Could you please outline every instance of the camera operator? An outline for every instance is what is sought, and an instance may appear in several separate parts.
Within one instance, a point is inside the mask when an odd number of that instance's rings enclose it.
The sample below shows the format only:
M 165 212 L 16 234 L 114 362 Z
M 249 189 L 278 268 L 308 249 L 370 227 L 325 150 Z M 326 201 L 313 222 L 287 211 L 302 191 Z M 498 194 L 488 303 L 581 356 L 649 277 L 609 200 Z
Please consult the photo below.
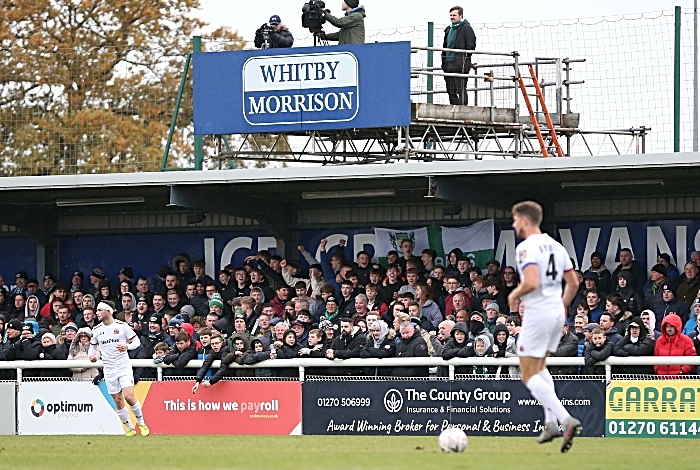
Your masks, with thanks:
M 450 49 L 475 50 L 476 45 L 476 37 L 473 29 L 470 25 L 468 21 L 463 18 L 463 7 L 455 6 L 450 11 L 450 17 L 451 25 L 446 28 L 443 48 Z M 472 70 L 471 54 L 464 54 L 452 52 L 442 52 L 442 70 L 446 73 L 462 73 L 467 74 Z M 450 104 L 455 105 L 468 105 L 467 86 L 467 79 L 456 77 L 443 77 L 445 78 Z
M 292 34 L 285 25 L 283 25 L 279 16 L 277 15 L 272 15 L 269 21 L 269 27 L 267 24 L 263 24 L 256 32 L 254 43 L 256 48 L 288 48 L 292 47 L 294 40 Z
M 366 15 L 364 6 L 359 6 L 359 0 L 345 0 L 342 4 L 341 9 L 345 11 L 345 15 L 339 18 L 334 16 L 329 13 L 325 13 L 325 19 L 334 26 L 341 28 L 338 32 L 326 34 L 325 39 L 331 41 L 338 41 L 339 45 L 348 44 L 361 44 L 365 43 L 365 28 L 364 19 Z

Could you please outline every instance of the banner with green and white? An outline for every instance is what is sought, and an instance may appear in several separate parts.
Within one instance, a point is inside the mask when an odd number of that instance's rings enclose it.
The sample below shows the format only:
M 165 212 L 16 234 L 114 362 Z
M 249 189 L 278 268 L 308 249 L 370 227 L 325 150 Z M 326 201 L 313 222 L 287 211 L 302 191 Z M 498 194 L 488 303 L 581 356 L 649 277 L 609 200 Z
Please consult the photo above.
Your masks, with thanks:
M 488 219 L 466 227 L 452 227 L 434 226 L 413 229 L 399 230 L 380 228 L 373 228 L 377 240 L 376 251 L 380 263 L 386 266 L 387 262 L 386 254 L 394 249 L 401 256 L 400 246 L 402 241 L 407 239 L 412 241 L 414 245 L 413 254 L 419 257 L 424 249 L 431 248 L 437 252 L 436 264 L 446 265 L 446 257 L 453 249 L 458 248 L 472 260 L 472 264 L 484 269 L 488 261 L 494 258 L 494 219 Z

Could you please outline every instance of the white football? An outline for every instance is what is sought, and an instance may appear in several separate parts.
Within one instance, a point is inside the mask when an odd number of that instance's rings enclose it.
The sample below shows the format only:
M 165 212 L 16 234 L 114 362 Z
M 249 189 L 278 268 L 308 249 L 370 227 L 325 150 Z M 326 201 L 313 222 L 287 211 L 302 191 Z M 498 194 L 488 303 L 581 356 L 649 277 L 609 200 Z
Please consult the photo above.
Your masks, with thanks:
M 454 453 L 464 452 L 468 443 L 467 435 L 461 429 L 453 427 L 443 430 L 439 436 L 439 445 L 442 451 L 446 453 Z

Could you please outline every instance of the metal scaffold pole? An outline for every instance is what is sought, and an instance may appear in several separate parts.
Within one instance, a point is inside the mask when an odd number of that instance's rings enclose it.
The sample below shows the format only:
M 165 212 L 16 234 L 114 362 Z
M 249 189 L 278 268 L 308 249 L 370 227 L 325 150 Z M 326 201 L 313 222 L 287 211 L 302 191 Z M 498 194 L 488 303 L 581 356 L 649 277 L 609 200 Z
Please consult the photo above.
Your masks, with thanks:
M 693 51 L 694 55 L 693 78 L 693 152 L 698 152 L 699 140 L 699 120 L 698 113 L 699 115 L 698 78 L 698 0 L 694 0 L 693 20 L 694 28 L 694 42 Z
M 194 170 L 203 170 L 203 135 L 194 135 Z M 193 53 L 198 53 L 202 51 L 202 40 L 201 36 L 193 36 Z
M 680 84 L 681 62 L 681 6 L 675 6 L 675 23 L 674 54 L 674 152 L 680 152 L 680 129 L 681 105 L 680 101 L 681 95 Z
M 432 93 L 434 88 L 434 77 L 431 75 L 427 75 L 427 91 L 429 92 L 427 96 L 427 103 L 433 103 L 434 97 Z M 428 26 L 428 47 L 434 47 L 434 23 L 429 21 Z M 428 50 L 427 55 L 427 68 L 431 70 L 434 65 L 433 51 Z

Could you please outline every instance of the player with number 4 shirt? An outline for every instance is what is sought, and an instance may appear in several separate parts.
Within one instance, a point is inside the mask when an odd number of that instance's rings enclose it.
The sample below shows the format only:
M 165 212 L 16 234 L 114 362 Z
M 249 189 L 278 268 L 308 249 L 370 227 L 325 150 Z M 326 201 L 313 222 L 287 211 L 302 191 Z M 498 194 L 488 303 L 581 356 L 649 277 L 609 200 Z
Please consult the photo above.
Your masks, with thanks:
M 566 316 L 566 305 L 570 304 L 577 291 L 579 282 L 568 254 L 564 247 L 549 236 L 541 232 L 540 226 L 543 216 L 542 206 L 532 200 L 515 204 L 512 209 L 513 227 L 518 237 L 525 240 L 516 247 L 517 265 L 522 282 L 508 295 L 512 311 L 520 298 L 524 306 L 521 332 L 518 339 L 518 351 L 523 382 L 533 395 L 543 406 L 546 424 L 538 439 L 540 443 L 549 442 L 558 437 L 563 437 L 561 452 L 567 452 L 573 444 L 573 438 L 581 432 L 582 424 L 568 413 L 557 397 L 553 380 L 546 367 L 546 357 L 558 348 Z

